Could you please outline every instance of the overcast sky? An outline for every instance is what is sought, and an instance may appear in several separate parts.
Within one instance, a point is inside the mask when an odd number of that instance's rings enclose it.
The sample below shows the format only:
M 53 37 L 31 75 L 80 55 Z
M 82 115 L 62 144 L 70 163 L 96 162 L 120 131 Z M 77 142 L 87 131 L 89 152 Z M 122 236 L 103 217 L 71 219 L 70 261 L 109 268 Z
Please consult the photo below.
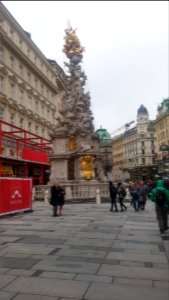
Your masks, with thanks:
M 169 1 L 2 1 L 2 2 L 22 27 L 32 35 L 32 39 L 47 58 L 54 59 L 66 71 L 64 63 L 67 59 L 62 51 L 64 42 L 65 30 L 68 20 L 73 28 L 77 28 L 76 32 L 82 44 L 85 48 L 83 63 L 82 67 L 88 77 L 87 86 L 91 95 L 92 109 L 94 117 L 95 130 L 102 126 L 112 132 L 126 123 L 136 119 L 137 110 L 142 103 L 148 109 L 150 119 L 155 119 L 157 112 L 157 106 L 161 103 L 163 99 L 169 97 L 169 78 L 168 74 L 169 68 L 168 60 L 169 52 Z

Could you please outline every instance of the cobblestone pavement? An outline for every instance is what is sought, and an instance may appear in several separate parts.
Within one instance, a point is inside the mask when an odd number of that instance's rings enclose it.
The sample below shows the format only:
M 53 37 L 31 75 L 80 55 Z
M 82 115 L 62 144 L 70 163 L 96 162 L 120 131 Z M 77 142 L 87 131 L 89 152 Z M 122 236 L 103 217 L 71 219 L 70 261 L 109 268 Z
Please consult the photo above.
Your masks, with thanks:
M 148 200 L 145 212 L 135 212 L 132 206 L 128 205 L 127 211 L 115 213 L 110 212 L 110 203 L 94 204 L 65 204 L 63 217 L 53 217 L 50 205 L 37 201 L 33 205 L 33 212 L 0 218 L 0 300 L 106 300 L 169 300 L 169 266 L 168 261 L 169 241 L 160 237 L 153 204 Z

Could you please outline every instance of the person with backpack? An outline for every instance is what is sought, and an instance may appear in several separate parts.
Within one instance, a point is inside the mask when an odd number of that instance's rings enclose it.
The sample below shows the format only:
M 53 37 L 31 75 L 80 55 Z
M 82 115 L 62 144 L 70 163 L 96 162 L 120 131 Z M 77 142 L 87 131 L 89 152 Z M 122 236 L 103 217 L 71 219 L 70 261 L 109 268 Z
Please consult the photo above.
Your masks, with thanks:
M 161 178 L 160 180 L 158 180 L 155 188 L 153 188 L 150 194 L 150 198 L 155 204 L 156 215 L 157 217 L 158 222 L 161 235 L 161 236 L 165 235 L 165 231 L 167 231 L 168 227 L 168 211 L 167 213 L 168 208 L 169 198 L 169 194 L 167 190 L 164 186 L 164 182 Z

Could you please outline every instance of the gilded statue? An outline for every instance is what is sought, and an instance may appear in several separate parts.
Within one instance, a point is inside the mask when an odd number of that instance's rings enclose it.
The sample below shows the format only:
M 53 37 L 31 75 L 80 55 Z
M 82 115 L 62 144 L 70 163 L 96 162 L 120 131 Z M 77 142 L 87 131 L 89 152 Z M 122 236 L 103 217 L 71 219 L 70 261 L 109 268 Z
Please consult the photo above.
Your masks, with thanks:
M 95 158 L 91 155 L 86 155 L 80 158 L 80 164 L 83 178 L 87 180 L 91 180 L 94 176 L 94 162 Z
M 76 150 L 77 146 L 76 140 L 75 136 L 70 136 L 67 143 L 67 148 L 69 151 L 73 151 Z

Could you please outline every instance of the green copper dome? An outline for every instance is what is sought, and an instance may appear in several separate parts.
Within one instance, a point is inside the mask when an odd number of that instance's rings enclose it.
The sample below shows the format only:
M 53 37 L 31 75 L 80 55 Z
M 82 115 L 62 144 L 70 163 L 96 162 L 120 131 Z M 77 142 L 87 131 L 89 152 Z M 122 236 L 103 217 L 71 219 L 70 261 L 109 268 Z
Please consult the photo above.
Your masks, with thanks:
M 101 127 L 99 128 L 101 129 L 96 130 L 96 132 L 100 140 L 107 139 L 111 139 L 111 136 L 109 132 L 105 129 Z

